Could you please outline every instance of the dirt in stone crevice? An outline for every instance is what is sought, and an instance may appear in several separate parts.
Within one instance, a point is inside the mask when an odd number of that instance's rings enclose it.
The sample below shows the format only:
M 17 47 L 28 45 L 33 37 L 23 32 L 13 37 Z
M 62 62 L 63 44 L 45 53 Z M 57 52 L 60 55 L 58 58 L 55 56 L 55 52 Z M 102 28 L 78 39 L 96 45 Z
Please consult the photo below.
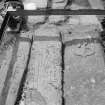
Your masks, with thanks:
M 62 88 L 61 87 L 62 95 L 62 105 L 65 105 L 65 101 L 64 92 L 64 72 L 65 68 L 64 61 L 64 54 L 65 46 L 62 42 L 62 48 L 61 52 L 62 58 L 62 65 L 61 63 L 62 71 L 62 75 L 61 73 L 62 78 L 61 82 Z
M 32 46 L 33 44 L 33 38 L 32 36 L 30 48 L 29 51 L 29 53 L 27 61 L 26 67 L 24 71 L 23 75 L 19 88 L 16 100 L 14 105 L 19 105 L 20 102 L 22 98 L 23 90 L 25 83 L 28 71 L 28 67 L 30 59 Z

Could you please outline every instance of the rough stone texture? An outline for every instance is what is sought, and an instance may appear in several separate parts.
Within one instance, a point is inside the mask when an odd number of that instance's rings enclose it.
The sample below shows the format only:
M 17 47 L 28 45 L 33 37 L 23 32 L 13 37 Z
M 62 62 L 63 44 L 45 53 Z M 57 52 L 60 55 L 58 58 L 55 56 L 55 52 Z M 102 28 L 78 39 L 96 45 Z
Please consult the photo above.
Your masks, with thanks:
M 23 33 L 19 36 L 21 37 L 20 39 L 18 34 L 16 42 L 14 45 L 15 46 L 10 45 L 7 50 L 9 52 L 7 52 L 8 54 L 6 58 L 7 58 L 6 62 L 5 59 L 3 63 L 2 61 L 1 72 L 2 76 L 4 76 L 3 79 L 5 78 L 4 84 L 4 86 L 2 81 L 1 81 L 3 89 L 1 94 L 0 101 L 1 104 L 0 105 L 14 105 L 16 100 L 17 95 L 21 80 L 23 76 L 23 74 L 25 70 L 27 65 L 27 61 L 30 47 L 30 41 L 28 40 L 29 38 L 27 34 L 28 33 Z M 16 37 L 16 35 L 13 36 Z M 7 72 L 7 76 L 6 73 L 6 71 Z M 30 36 L 31 38 L 31 33 Z M 5 77 L 6 74 L 6 78 Z
M 104 90 L 105 86 L 104 81 L 105 83 L 105 65 L 103 51 L 102 46 L 98 43 L 91 43 L 85 42 L 83 43 L 78 43 L 74 45 L 68 46 L 65 48 L 64 63 L 65 61 L 64 79 L 65 84 L 64 85 L 64 96 L 66 105 L 77 105 L 75 104 L 82 105 L 104 105 L 105 103 L 105 96 L 103 93 L 105 92 Z M 91 35 L 89 36 L 93 37 L 93 34 L 91 34 L 92 32 L 81 34 L 78 33 L 78 32 L 72 36 L 72 34 L 67 37 L 70 39 L 69 37 L 75 37 L 71 39 L 83 39 L 87 37 L 85 36 Z M 100 35 L 95 33 L 94 32 L 94 36 Z M 76 36 L 78 37 L 76 38 L 75 36 Z M 87 31 L 89 31 L 88 29 Z M 80 38 L 79 37 L 80 35 Z
M 102 2 L 105 9 L 105 0 L 102 0 Z
M 3 20 L 2 16 L 0 16 L 0 29 L 3 21 Z
M 27 18 L 28 22 L 28 24 L 34 25 L 38 23 L 39 23 L 39 24 L 44 22 L 45 20 L 45 16 L 28 16 L 28 20 Z
M 88 0 L 90 5 L 91 5 L 92 10 L 93 9 L 97 9 L 104 10 L 104 4 L 102 0 Z M 103 18 L 104 20 L 105 15 L 97 15 L 98 20 L 101 22 L 102 22 Z
M 1 24 L 3 20 L 3 18 L 5 15 L 7 11 L 5 4 L 4 5 L 5 1 L 3 0 L 1 0 L 0 3 L 0 26 L 1 28 Z
M 1 98 L 1 94 L 3 90 L 3 88 L 5 84 L 4 84 L 7 74 L 9 66 L 12 56 L 12 52 L 13 48 L 11 47 L 9 47 L 5 52 L 4 50 L 1 54 L 0 52 L 0 96 Z
M 103 57 L 99 57 L 103 55 L 101 54 L 103 53 L 99 52 L 103 49 L 97 48 L 100 46 L 96 46 L 99 44 L 94 45 L 90 44 L 89 47 L 93 47 L 91 48 L 92 50 L 95 46 L 95 55 L 93 51 L 89 52 L 89 51 L 84 54 L 81 47 L 81 50 L 75 48 L 75 46 L 73 46 L 70 48 L 66 48 L 65 51 L 65 83 L 64 90 L 65 90 L 64 94 L 66 105 L 73 105 L 78 104 L 85 105 L 83 104 L 90 105 L 99 105 L 104 105 L 105 103 L 105 95 L 103 94 L 101 94 L 105 92 L 104 90 L 105 86 L 104 84 L 105 80 L 105 74 L 104 67 L 105 69 Z M 99 80 L 95 80 L 99 78 L 101 79 Z M 99 51 L 97 51 L 98 49 Z M 97 77 L 98 76 L 100 77 Z
M 35 1 L 31 0 L 24 0 L 23 3 L 25 5 L 29 4 L 30 3 L 35 3 L 36 7 L 36 9 L 46 8 L 47 6 L 47 0 L 33 0 Z M 42 22 L 44 22 L 45 16 L 28 16 L 28 22 L 34 24 Z M 26 5 L 25 8 L 26 9 L 27 9 Z M 30 8 L 31 8 L 31 7 L 30 6 Z
M 72 5 L 67 8 L 69 8 L 73 10 L 84 9 L 104 9 L 104 8 L 103 4 L 101 0 L 73 0 L 73 1 Z M 99 25 L 100 23 L 98 22 L 102 22 L 102 20 L 104 17 L 104 15 L 100 15 L 98 16 L 94 15 L 88 16 L 90 15 L 81 15 L 83 16 L 79 15 L 81 16 L 78 15 L 80 19 L 80 23 L 85 24 L 91 24 L 93 22 L 94 24 L 95 20 L 97 25 L 97 21 Z M 102 28 L 101 25 L 100 28 Z M 90 18 L 92 19 L 89 19 Z
M 102 47 L 99 43 L 89 43 L 87 42 L 79 43 L 81 40 L 87 38 L 94 38 L 99 36 L 99 32 L 103 30 L 96 16 L 94 15 L 90 16 L 86 15 L 77 16 L 48 16 L 47 19 L 46 24 L 44 24 L 46 16 L 29 16 L 27 24 L 31 31 L 25 33 L 23 32 L 18 40 L 21 40 L 14 47 L 6 47 L 7 51 L 4 55 L 0 55 L 1 59 L 1 64 L 0 73 L 3 74 L 0 78 L 1 82 L 0 83 L 0 95 L 1 93 L 0 101 L 1 105 L 14 105 L 22 76 L 27 65 L 28 67 L 28 72 L 22 96 L 22 100 L 20 101 L 20 105 L 61 105 L 63 100 L 62 99 L 64 96 L 66 105 L 105 105 L 105 72 L 104 67 L 105 69 L 104 55 Z M 65 45 L 67 41 L 71 41 L 77 39 L 77 44 L 72 45 L 70 46 L 66 46 L 65 51 L 64 60 L 65 66 L 64 75 L 63 79 L 63 73 L 61 65 L 62 63 L 61 47 L 61 43 L 59 39 L 59 33 L 62 34 L 63 42 Z M 90 4 L 89 4 L 88 0 L 74 0 L 72 5 L 71 5 L 66 8 L 74 10 L 79 9 L 86 9 L 90 8 Z M 66 7 L 67 0 L 52 0 L 52 4 L 50 4 L 53 9 L 62 9 Z M 47 6 L 47 0 L 34 0 L 38 9 L 40 8 L 42 9 Z M 31 57 L 29 61 L 29 66 L 27 63 L 30 45 L 30 39 L 32 39 L 32 35 L 34 40 L 32 44 L 31 53 Z M 65 21 L 65 17 L 69 17 L 69 19 L 62 25 L 56 26 L 56 22 Z M 33 2 L 33 0 L 24 0 L 24 4 L 29 2 Z M 11 42 L 10 36 L 6 44 L 8 46 L 9 42 Z M 64 88 L 62 83 L 64 78 Z M 79 42 L 78 39 L 81 39 Z
M 86 7 L 90 7 L 90 5 L 88 1 L 89 0 L 73 0 L 73 4 L 74 3 L 78 5 Z
M 13 71 L 10 82 L 11 85 L 10 86 L 7 98 L 6 103 L 5 105 L 14 105 L 14 104 L 16 100 L 17 93 L 20 85 L 21 80 L 23 76 L 24 71 L 26 68 L 28 56 L 29 53 L 30 43 L 25 42 L 21 42 L 20 41 L 18 50 L 17 54 L 17 58 L 14 65 L 13 70 Z
M 52 0 L 52 9 L 64 9 L 65 5 L 67 4 L 67 0 Z M 49 17 L 49 23 L 54 23 L 52 24 L 59 22 L 60 21 L 64 21 L 65 20 L 65 16 L 61 15 L 58 16 L 52 15 L 50 16 Z
M 46 8 L 47 4 L 47 0 L 23 0 L 23 2 L 24 4 L 29 3 L 35 3 L 37 8 Z
M 104 9 L 104 5 L 102 1 L 103 0 L 73 0 L 73 4 L 75 4 L 75 10 L 76 8 L 80 9 L 82 7 L 96 9 Z M 77 7 L 80 6 L 80 8 Z
M 52 0 L 52 9 L 63 9 L 67 3 L 67 0 Z
M 83 25 L 93 25 L 91 26 L 96 25 L 97 25 L 97 26 L 101 31 L 102 29 L 102 27 L 100 23 L 102 20 L 104 16 L 88 15 L 78 15 L 74 16 L 71 16 L 68 20 L 67 24 L 75 26 L 76 24 L 77 26 L 82 24 Z M 87 20 L 88 20 L 88 21 L 87 22 Z
M 83 25 L 79 26 L 81 25 L 77 25 L 75 26 L 71 27 L 73 26 L 70 27 L 69 25 L 69 28 L 65 29 L 64 33 L 63 30 L 62 32 L 63 42 L 66 43 L 64 42 L 70 41 L 76 39 L 80 39 L 93 38 L 97 38 L 95 37 L 99 38 L 99 35 L 101 31 L 101 30 L 97 28 L 100 28 L 96 25 L 90 25 L 92 26 L 88 25 L 88 26 Z M 60 29 L 61 31 L 62 29 L 63 28 Z
M 31 56 L 29 65 L 28 70 L 29 68 L 26 81 L 24 89 L 24 94 L 26 98 L 24 100 L 24 104 L 27 105 L 61 105 L 62 100 L 61 99 L 61 94 L 62 96 L 61 89 L 61 54 L 61 43 L 58 41 L 43 41 L 45 40 L 40 41 L 34 38 L 35 40 L 33 43 L 31 51 Z M 59 36 L 55 29 L 49 28 L 50 27 L 44 28 L 43 27 L 35 31 L 35 33 L 34 37 L 39 36 L 43 37 L 48 36 L 52 37 Z
M 74 5 L 73 3 L 70 7 L 70 9 L 74 10 L 83 9 L 89 9 L 91 7 L 87 7 L 79 5 L 74 3 Z
M 37 9 L 46 8 L 47 6 L 47 0 L 33 0 L 35 1 L 31 0 L 24 0 L 23 3 L 25 5 L 25 9 L 27 9 L 27 4 L 31 3 L 35 3 L 35 8 Z M 33 25 L 37 23 L 44 22 L 45 16 L 28 16 L 28 23 L 34 24 Z M 29 7 L 28 6 L 28 8 L 29 8 Z M 30 6 L 30 8 L 31 8 L 31 7 Z
M 93 10 L 94 9 L 100 9 L 104 10 L 104 6 L 102 2 L 102 0 L 88 0 Z
M 64 21 L 65 20 L 65 16 L 61 15 L 57 16 L 54 15 L 50 16 L 49 15 L 49 19 L 48 23 L 51 24 L 56 24 L 57 22 Z

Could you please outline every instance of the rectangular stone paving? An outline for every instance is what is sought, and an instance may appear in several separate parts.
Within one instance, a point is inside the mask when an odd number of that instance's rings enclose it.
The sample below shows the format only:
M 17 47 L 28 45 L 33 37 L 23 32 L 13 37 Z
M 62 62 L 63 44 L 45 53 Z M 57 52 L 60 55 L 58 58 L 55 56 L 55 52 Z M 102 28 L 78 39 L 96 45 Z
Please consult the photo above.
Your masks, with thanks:
M 66 16 L 60 15 L 58 16 L 50 15 L 48 16 L 28 16 L 27 20 L 28 30 L 23 31 L 19 34 L 14 34 L 10 32 L 6 37 L 4 43 L 4 47 L 0 46 L 0 101 L 0 105 L 105 105 L 105 65 L 104 52 L 103 48 L 101 44 L 102 40 L 101 39 L 101 31 L 103 31 L 102 27 L 99 20 L 99 17 L 95 15 L 89 16 L 91 15 L 84 15 Z M 60 9 L 70 9 L 74 10 L 79 9 L 99 8 L 102 9 L 104 8 L 99 0 L 94 1 L 94 0 L 83 1 L 81 0 L 75 0 L 71 3 L 67 3 L 67 0 L 38 0 L 40 1 L 34 0 L 34 3 L 36 3 L 36 8 L 39 9 L 47 8 Z M 33 0 L 27 0 L 23 3 L 26 7 L 26 3 L 33 2 Z M 100 3 L 96 6 L 95 3 Z
M 104 75 L 105 69 L 104 57 L 103 53 L 104 53 L 101 45 L 98 40 L 98 35 L 101 35 L 97 32 L 94 32 L 94 29 L 93 32 L 88 29 L 89 26 L 87 26 L 87 29 L 89 30 L 84 30 L 88 32 L 82 32 L 83 31 L 76 28 L 75 28 L 73 33 L 72 31 L 70 35 L 64 36 L 65 42 L 64 60 L 65 64 L 64 77 L 64 96 L 66 105 L 77 105 L 75 104 L 82 105 L 90 105 L 92 104 L 88 104 L 92 102 L 89 97 L 91 97 L 91 95 L 88 95 L 93 91 L 94 91 L 96 92 L 98 88 L 97 87 L 95 83 L 96 82 L 94 76 L 96 73 L 103 72 Z M 91 38 L 96 37 L 96 39 L 94 40 L 90 39 L 91 41 L 89 41 L 89 36 Z M 82 31 L 80 32 L 75 32 L 77 31 L 75 30 Z M 92 96 L 93 95 L 96 94 L 93 92 Z M 103 105 L 103 103 L 100 103 L 100 105 Z M 105 97 L 103 97 L 103 101 L 105 98 Z M 68 41 L 66 44 L 66 40 Z M 75 41 L 73 44 L 73 40 Z M 96 90 L 93 88 L 97 88 Z M 85 28 L 80 28 L 83 29 Z M 85 39 L 87 38 L 88 40 Z M 71 40 L 71 45 L 70 43 Z M 81 27 L 80 25 L 79 27 Z
M 47 27 L 43 28 L 40 29 L 36 30 L 35 29 L 34 39 L 31 51 L 31 55 L 30 62 L 29 64 L 27 77 L 24 89 L 24 93 L 26 98 L 24 99 L 25 105 L 38 105 L 36 104 L 43 105 L 61 105 L 62 101 L 62 96 L 61 87 L 62 89 L 61 82 L 62 79 L 61 74 L 62 70 L 61 65 L 61 43 L 59 40 L 59 35 L 60 34 L 56 33 L 56 29 L 53 29 L 53 27 Z M 50 29 L 47 29 L 48 28 Z
M 24 72 L 26 68 L 28 56 L 29 56 L 29 51 L 31 43 L 29 40 L 30 40 L 26 34 L 22 35 L 19 36 L 23 38 L 21 38 L 17 37 L 17 39 L 16 43 L 12 46 L 10 44 L 10 48 L 8 48 L 6 53 L 8 53 L 4 55 L 5 57 L 5 58 L 2 62 L 1 68 L 0 70 L 2 78 L 1 85 L 2 92 L 0 98 L 0 103 L 1 103 L 0 105 L 14 105 L 15 103 L 18 92 L 18 90 L 20 86 L 21 81 L 23 77 Z M 23 40 L 20 39 L 24 38 L 23 39 Z M 31 37 L 31 34 L 30 35 Z M 6 59 L 8 60 L 5 60 Z

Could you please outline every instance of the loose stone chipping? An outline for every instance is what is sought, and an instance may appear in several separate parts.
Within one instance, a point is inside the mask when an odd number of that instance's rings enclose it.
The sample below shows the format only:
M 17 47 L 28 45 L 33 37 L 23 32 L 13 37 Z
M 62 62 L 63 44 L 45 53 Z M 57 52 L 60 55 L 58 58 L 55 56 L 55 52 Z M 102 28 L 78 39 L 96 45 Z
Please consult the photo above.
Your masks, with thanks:
M 35 37 L 42 37 L 49 36 L 51 40 L 51 36 L 52 37 L 54 37 L 58 36 L 59 38 L 59 34 L 56 31 L 56 29 L 47 28 L 43 28 L 43 27 L 36 30 L 35 31 L 34 40 L 31 51 L 31 56 L 29 65 L 28 70 L 29 68 L 26 81 L 24 89 L 24 93 L 25 97 L 24 102 L 25 105 L 61 105 L 62 101 L 61 96 L 62 96 L 61 89 L 61 78 L 62 80 L 61 73 L 61 43 L 59 40 L 57 41 L 52 40 L 53 41 L 46 39 L 49 41 L 39 40 L 35 39 Z

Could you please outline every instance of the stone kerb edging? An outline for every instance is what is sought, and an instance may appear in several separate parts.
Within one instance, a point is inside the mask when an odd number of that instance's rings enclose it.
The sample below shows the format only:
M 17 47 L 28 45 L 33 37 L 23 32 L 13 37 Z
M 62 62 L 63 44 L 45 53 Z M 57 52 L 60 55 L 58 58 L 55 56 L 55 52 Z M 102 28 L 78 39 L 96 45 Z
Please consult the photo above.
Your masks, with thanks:
M 2 92 L 2 96 L 1 105 L 14 105 L 15 103 L 18 92 L 18 90 L 20 86 L 21 81 L 23 77 L 24 72 L 26 69 L 27 63 L 29 52 L 30 47 L 31 43 L 28 41 L 19 40 L 22 39 L 19 37 L 24 37 L 28 39 L 29 39 L 28 35 L 30 34 L 28 33 L 23 33 L 25 34 L 21 34 L 18 36 L 17 37 L 16 43 L 14 44 L 13 49 L 11 60 L 10 65 L 9 63 L 7 78 L 5 81 L 5 86 L 3 87 L 5 87 L 3 91 Z M 31 37 L 31 34 L 30 35 Z

